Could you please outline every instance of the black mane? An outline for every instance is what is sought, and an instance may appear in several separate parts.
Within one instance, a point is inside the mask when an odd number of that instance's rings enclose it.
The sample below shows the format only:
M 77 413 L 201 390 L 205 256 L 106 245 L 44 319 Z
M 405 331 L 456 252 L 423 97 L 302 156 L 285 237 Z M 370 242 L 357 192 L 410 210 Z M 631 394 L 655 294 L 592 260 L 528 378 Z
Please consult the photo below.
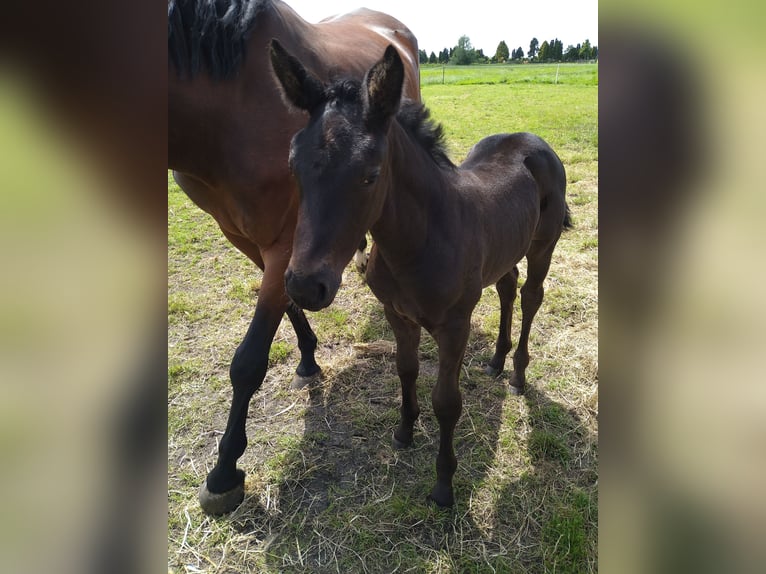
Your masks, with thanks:
M 257 16 L 270 4 L 270 0 L 168 0 L 168 52 L 169 60 L 181 75 L 194 76 L 202 70 L 206 71 L 215 79 L 223 79 L 232 75 L 239 67 L 244 57 L 246 44 L 251 29 Z
M 438 165 L 444 168 L 454 169 L 456 167 L 447 154 L 445 137 L 443 126 L 430 118 L 430 112 L 423 104 L 410 100 L 404 99 L 397 114 L 397 119 L 401 126 L 423 146 Z

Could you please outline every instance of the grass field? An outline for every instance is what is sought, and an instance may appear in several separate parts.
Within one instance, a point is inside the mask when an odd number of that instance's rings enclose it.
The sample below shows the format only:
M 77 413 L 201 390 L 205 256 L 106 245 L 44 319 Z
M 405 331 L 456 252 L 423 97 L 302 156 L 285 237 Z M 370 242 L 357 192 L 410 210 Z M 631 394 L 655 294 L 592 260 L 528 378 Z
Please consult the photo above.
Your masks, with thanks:
M 437 366 L 435 343 L 423 332 L 419 399 L 422 411 L 412 450 L 394 451 L 390 435 L 398 419 L 399 389 L 393 358 L 393 336 L 384 319 L 382 309 L 350 265 L 337 299 L 329 309 L 308 316 L 319 338 L 318 359 L 325 375 L 318 387 L 291 392 L 288 388 L 299 355 L 289 321 L 283 321 L 270 354 L 271 369 L 251 405 L 247 426 L 249 446 L 239 465 L 247 472 L 246 500 L 234 513 L 218 519 L 201 514 L 196 490 L 214 463 L 230 400 L 228 364 L 248 325 L 259 288 L 260 272 L 225 240 L 212 219 L 194 206 L 168 178 L 168 458 L 168 565 L 171 572 L 355 573 L 359 572 L 476 573 L 596 572 L 597 566 L 597 246 L 597 65 L 561 66 L 558 84 L 552 81 L 556 66 L 447 67 L 442 85 L 440 68 L 424 68 L 422 94 L 434 118 L 444 123 L 453 160 L 460 161 L 474 143 L 486 135 L 506 131 L 532 131 L 546 139 L 559 154 L 568 173 L 568 199 L 576 226 L 560 239 L 546 284 L 546 295 L 531 332 L 528 395 L 518 398 L 507 393 L 508 372 L 495 380 L 481 371 L 492 354 L 500 318 L 495 290 L 488 287 L 476 309 L 461 381 L 465 408 L 456 430 L 456 507 L 451 511 L 438 511 L 424 502 L 435 477 L 438 426 L 429 403 Z M 512 338 L 518 335 L 520 316 L 517 298 Z

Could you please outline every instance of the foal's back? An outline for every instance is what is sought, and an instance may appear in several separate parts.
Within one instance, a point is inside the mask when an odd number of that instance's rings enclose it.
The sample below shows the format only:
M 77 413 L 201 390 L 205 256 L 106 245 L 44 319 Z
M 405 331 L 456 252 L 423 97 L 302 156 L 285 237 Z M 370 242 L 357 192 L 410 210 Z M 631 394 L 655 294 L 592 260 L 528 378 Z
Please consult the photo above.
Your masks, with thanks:
M 484 285 L 493 284 L 514 264 L 525 256 L 533 240 L 547 241 L 558 236 L 566 223 L 567 211 L 565 200 L 566 177 L 564 168 L 559 158 L 546 142 L 536 135 L 528 133 L 495 134 L 479 141 L 469 152 L 465 160 L 459 167 L 459 183 L 463 196 L 477 209 L 481 232 L 477 240 L 483 243 L 477 247 L 483 254 L 484 262 L 482 276 Z

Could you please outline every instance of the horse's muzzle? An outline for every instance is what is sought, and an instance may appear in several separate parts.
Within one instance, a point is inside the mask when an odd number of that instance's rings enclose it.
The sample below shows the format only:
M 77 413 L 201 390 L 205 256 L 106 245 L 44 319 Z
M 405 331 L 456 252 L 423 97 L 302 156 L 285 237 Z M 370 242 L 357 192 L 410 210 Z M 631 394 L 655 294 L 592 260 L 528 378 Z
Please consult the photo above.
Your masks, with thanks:
M 289 266 L 285 273 L 285 286 L 287 294 L 294 303 L 303 309 L 311 311 L 317 311 L 325 308 L 332 303 L 341 283 L 328 271 L 320 271 L 306 275 L 294 272 Z

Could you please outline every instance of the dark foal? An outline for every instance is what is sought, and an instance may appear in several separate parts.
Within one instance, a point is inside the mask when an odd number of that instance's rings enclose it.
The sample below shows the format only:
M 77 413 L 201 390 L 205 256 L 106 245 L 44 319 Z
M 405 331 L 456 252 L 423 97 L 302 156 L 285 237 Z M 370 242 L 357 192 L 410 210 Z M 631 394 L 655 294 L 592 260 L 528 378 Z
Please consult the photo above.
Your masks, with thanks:
M 477 143 L 459 168 L 452 164 L 444 151 L 441 128 L 433 126 L 423 105 L 405 100 L 400 105 L 405 67 L 395 49 L 389 46 L 382 60 L 372 66 L 361 82 L 351 80 L 326 84 L 312 75 L 275 40 L 271 49 L 272 64 L 289 102 L 310 112 L 309 124 L 293 138 L 289 160 L 301 191 L 295 244 L 286 276 L 287 293 L 301 307 L 316 311 L 331 304 L 339 287 L 342 271 L 351 258 L 360 237 L 370 228 L 374 242 L 367 270 L 367 283 L 385 308 L 385 314 L 394 331 L 397 345 L 396 364 L 402 387 L 401 421 L 394 433 L 394 446 L 404 448 L 413 442 L 413 425 L 419 414 L 415 385 L 419 370 L 418 351 L 422 325 L 435 339 L 439 348 L 439 372 L 431 397 L 440 426 L 440 445 L 436 463 L 437 481 L 429 497 L 442 507 L 454 503 L 452 480 L 457 464 L 453 448 L 453 433 L 462 409 L 459 374 L 469 334 L 471 314 L 485 286 L 496 284 L 501 304 L 501 325 L 495 353 L 487 370 L 499 375 L 511 346 L 509 330 L 518 277 L 517 263 L 526 256 L 529 276 L 521 289 L 522 327 L 510 383 L 514 393 L 524 393 L 530 326 L 543 298 L 543 286 L 556 242 L 570 222 L 565 196 L 566 174 L 558 157 L 540 137 L 525 133 L 494 135 Z
M 235 467 L 246 446 L 245 423 L 250 399 L 266 377 L 268 352 L 281 319 L 286 312 L 296 332 L 301 356 L 296 375 L 297 384 L 318 376 L 320 370 L 313 358 L 317 340 L 302 310 L 288 301 L 283 278 L 289 261 L 297 216 L 298 192 L 287 163 L 290 139 L 306 123 L 306 115 L 287 107 L 272 74 L 266 53 L 269 39 L 276 37 L 302 58 L 315 76 L 326 79 L 338 74 L 361 78 L 387 44 L 395 43 L 406 63 L 406 91 L 410 97 L 419 98 L 418 42 L 402 23 L 384 14 L 363 9 L 311 25 L 280 0 L 171 0 L 168 5 L 168 162 L 179 185 L 198 206 L 213 216 L 230 242 L 252 260 L 264 273 L 252 322 L 235 353 L 230 369 L 233 397 L 226 430 L 220 442 L 218 460 L 200 489 L 200 503 L 205 512 L 217 515 L 234 509 L 244 498 L 244 472 Z

